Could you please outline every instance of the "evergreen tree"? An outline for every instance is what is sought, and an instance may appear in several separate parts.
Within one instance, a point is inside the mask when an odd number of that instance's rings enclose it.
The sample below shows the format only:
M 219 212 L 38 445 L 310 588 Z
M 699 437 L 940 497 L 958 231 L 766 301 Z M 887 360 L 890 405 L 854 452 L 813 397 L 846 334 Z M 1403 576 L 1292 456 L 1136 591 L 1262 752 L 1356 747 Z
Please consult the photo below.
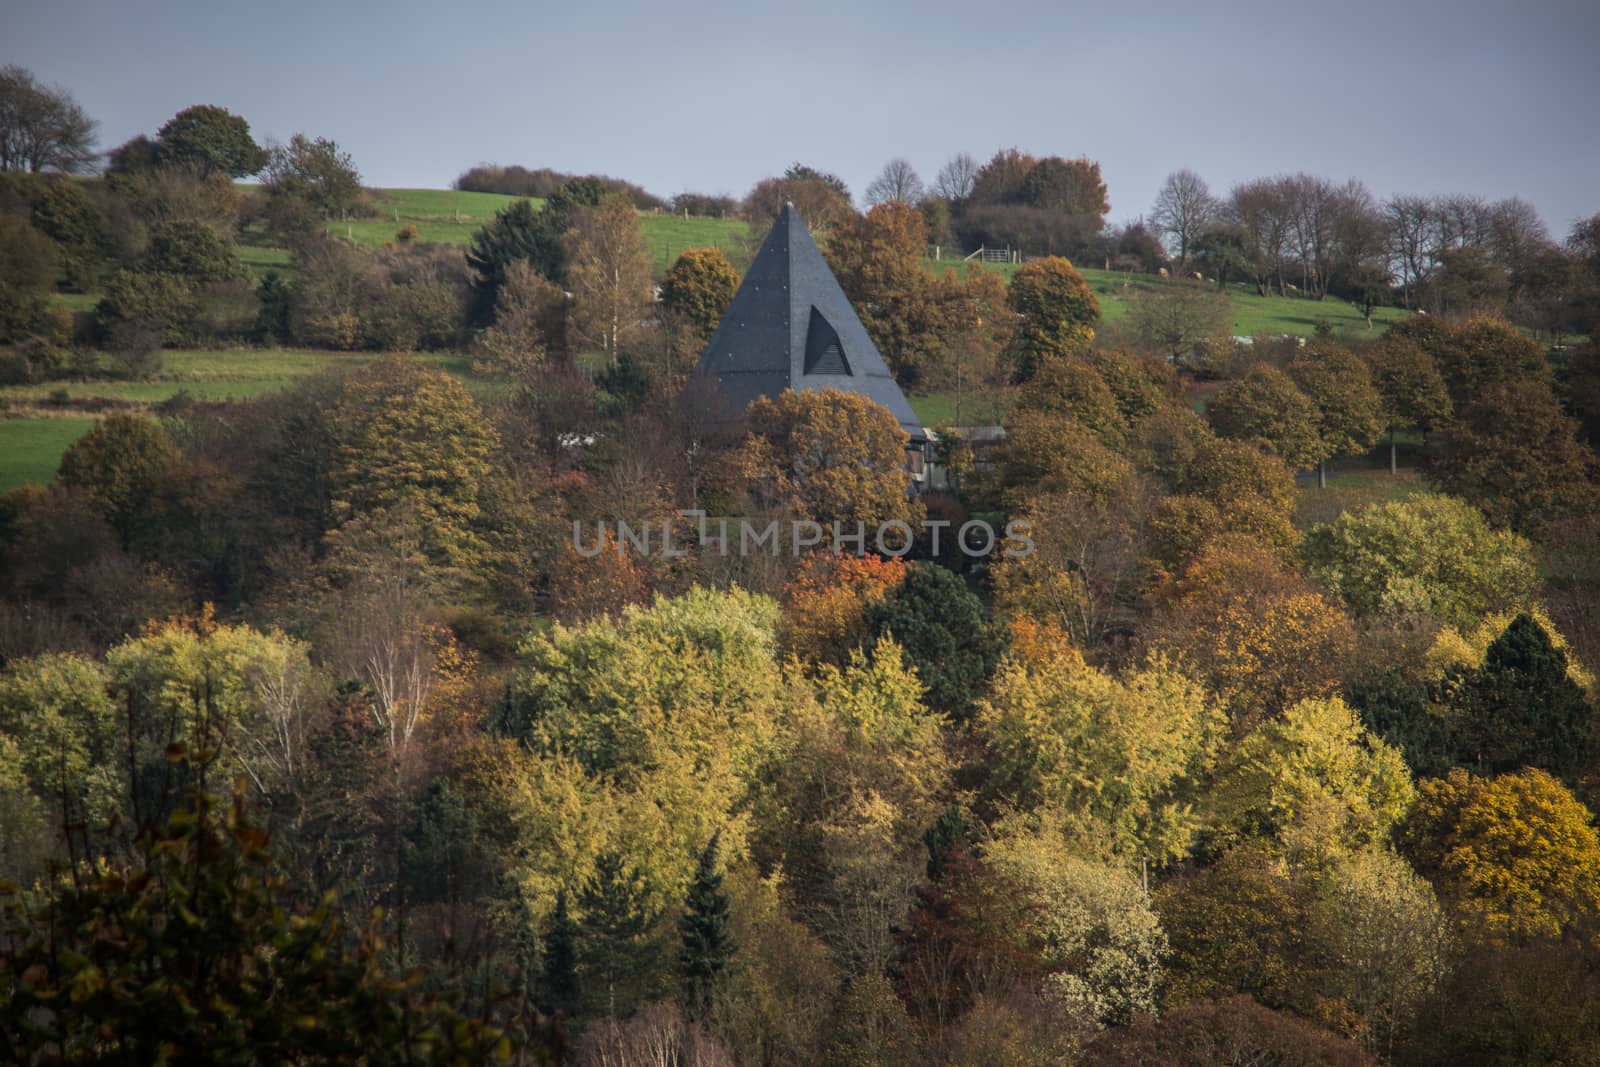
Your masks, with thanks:
M 558 892 L 556 905 L 543 941 L 543 963 L 539 993 L 539 1009 L 547 1015 L 571 1018 L 578 1010 L 580 989 L 577 968 L 578 926 L 569 915 L 566 891 Z
M 608 189 L 596 179 L 582 178 L 567 182 L 547 199 L 543 208 L 536 210 L 530 200 L 519 200 L 497 213 L 492 220 L 475 234 L 467 253 L 467 261 L 475 276 L 473 286 L 478 298 L 476 308 L 479 321 L 486 322 L 492 317 L 500 287 L 505 282 L 507 269 L 516 261 L 526 261 L 542 276 L 558 284 L 566 283 L 566 256 L 562 238 L 572 225 L 576 208 L 597 206 Z
M 643 879 L 637 868 L 627 868 L 620 853 L 609 851 L 597 856 L 594 872 L 581 889 L 578 901 L 582 915 L 580 946 L 587 1000 L 585 1015 L 627 1015 L 644 997 L 646 986 L 657 959 L 657 946 L 648 936 L 658 917 L 650 905 Z
M 1460 709 L 1458 755 L 1462 763 L 1479 765 L 1485 772 L 1506 773 L 1530 765 L 1570 779 L 1588 768 L 1597 754 L 1591 711 L 1582 689 L 1568 676 L 1566 654 L 1528 613 L 1521 613 L 1487 649 L 1483 666 L 1465 676 L 1451 701 Z
M 914 667 L 926 688 L 929 706 L 961 722 L 971 717 L 974 706 L 999 663 L 1002 647 L 979 599 L 967 587 L 965 581 L 953 571 L 933 563 L 921 562 L 912 565 L 903 584 L 878 603 L 871 618 L 874 637 L 890 636 L 901 645 L 906 661 Z
M 714 835 L 702 853 L 687 897 L 685 913 L 679 921 L 682 943 L 680 965 L 684 986 L 685 1010 L 692 1019 L 703 1018 L 708 1013 L 718 981 L 725 970 L 735 948 L 732 937 L 728 895 L 722 889 L 723 876 L 717 868 L 720 837 L 719 833 Z

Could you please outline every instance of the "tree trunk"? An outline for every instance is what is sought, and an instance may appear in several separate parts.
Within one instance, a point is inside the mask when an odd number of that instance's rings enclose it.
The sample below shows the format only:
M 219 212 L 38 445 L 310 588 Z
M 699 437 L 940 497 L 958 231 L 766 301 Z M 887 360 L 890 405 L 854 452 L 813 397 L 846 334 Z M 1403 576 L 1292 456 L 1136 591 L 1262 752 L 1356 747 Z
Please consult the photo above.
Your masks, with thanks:
M 1318 465 L 1318 485 L 1319 489 L 1326 489 L 1325 460 L 1319 460 Z
M 1389 447 L 1390 459 L 1390 472 L 1392 476 L 1397 474 L 1396 447 L 1396 430 L 1391 426 Z

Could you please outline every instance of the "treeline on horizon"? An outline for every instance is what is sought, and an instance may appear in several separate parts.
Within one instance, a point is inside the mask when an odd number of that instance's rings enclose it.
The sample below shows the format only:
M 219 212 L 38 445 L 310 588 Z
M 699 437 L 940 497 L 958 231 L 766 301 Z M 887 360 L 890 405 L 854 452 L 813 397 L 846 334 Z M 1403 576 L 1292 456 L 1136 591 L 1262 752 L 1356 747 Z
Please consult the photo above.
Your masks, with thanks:
M 864 192 L 865 207 L 898 200 L 921 210 L 930 242 L 954 253 L 984 246 L 1015 249 L 1026 255 L 1063 255 L 1093 266 L 1144 273 L 1197 268 L 1224 288 L 1230 281 L 1247 282 L 1262 295 L 1298 293 L 1316 299 L 1332 294 L 1364 306 L 1390 305 L 1439 313 L 1498 304 L 1520 324 L 1554 335 L 1587 333 L 1583 260 L 1600 242 L 1600 228 L 1593 218 L 1580 221 L 1558 242 L 1530 203 L 1515 196 L 1494 203 L 1471 194 L 1397 195 L 1380 202 L 1357 177 L 1342 182 L 1304 172 L 1241 181 L 1219 197 L 1187 167 L 1169 174 L 1148 214 L 1108 229 L 1109 194 L 1095 160 L 1035 156 L 1014 148 L 999 150 L 984 164 L 965 152 L 954 155 L 926 185 L 906 159 L 891 159 Z M 639 209 L 712 217 L 770 218 L 781 197 L 793 200 L 812 224 L 826 227 L 854 209 L 850 190 L 838 176 L 796 162 L 780 177 L 759 182 L 744 198 L 686 192 L 665 200 L 619 178 L 586 176 L 630 198 Z M 578 175 L 518 166 L 479 165 L 463 173 L 453 185 L 457 189 L 545 198 Z

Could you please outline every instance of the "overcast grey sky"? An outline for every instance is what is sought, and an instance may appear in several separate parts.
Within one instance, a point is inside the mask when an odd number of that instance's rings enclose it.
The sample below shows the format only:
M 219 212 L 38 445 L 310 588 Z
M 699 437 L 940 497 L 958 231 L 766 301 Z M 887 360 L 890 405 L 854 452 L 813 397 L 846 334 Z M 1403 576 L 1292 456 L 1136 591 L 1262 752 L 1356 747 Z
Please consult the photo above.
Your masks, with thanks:
M 405 0 L 364 8 L 331 0 L 173 1 L 0 0 L 0 63 L 18 63 L 71 90 L 101 125 L 102 148 L 155 128 L 190 103 L 217 103 L 245 116 L 260 140 L 301 132 L 333 138 L 352 153 L 368 185 L 442 187 L 475 162 L 517 163 L 626 177 L 663 196 L 687 190 L 738 194 L 796 159 L 842 175 L 857 194 L 890 156 L 906 156 L 927 179 L 957 150 L 985 159 L 1000 146 L 1100 160 L 1116 220 L 1146 212 L 1164 175 L 1186 165 L 1221 191 L 1240 179 L 1302 169 L 1337 179 L 1362 177 L 1380 198 L 1397 192 L 1520 195 L 1536 206 L 1559 238 L 1577 218 L 1600 211 L 1600 2 L 1444 3 L 1145 3 L 1129 14 L 1110 13 L 1111 5 L 1023 0 L 785 5 L 688 2 L 444 3 Z

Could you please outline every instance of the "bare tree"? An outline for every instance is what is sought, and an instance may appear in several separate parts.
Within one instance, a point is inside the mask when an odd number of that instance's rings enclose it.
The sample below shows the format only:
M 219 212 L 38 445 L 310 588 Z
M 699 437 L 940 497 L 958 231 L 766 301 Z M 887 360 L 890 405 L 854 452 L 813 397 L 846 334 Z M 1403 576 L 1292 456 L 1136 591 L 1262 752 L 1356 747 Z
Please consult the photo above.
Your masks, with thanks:
M 910 163 L 903 158 L 896 158 L 889 161 L 878 176 L 866 187 L 866 198 L 869 205 L 898 201 L 912 206 L 923 197 L 924 191 L 923 183 Z
M 1447 249 L 1488 245 L 1492 236 L 1492 208 L 1482 198 L 1467 194 L 1454 194 L 1435 198 L 1432 202 L 1434 229 L 1431 253 L 1435 256 Z
M 979 166 L 974 158 L 969 153 L 961 152 L 952 157 L 938 172 L 933 187 L 935 193 L 939 196 L 952 201 L 959 201 L 965 199 L 972 193 Z
M 1291 221 L 1292 203 L 1288 180 L 1281 178 L 1263 178 L 1239 184 L 1231 190 L 1227 215 L 1247 233 L 1254 253 L 1254 261 L 1264 273 L 1256 279 L 1259 294 L 1267 296 L 1269 283 L 1275 278 L 1279 295 L 1285 295 L 1285 282 L 1282 269 Z
M 10 170 L 79 172 L 89 170 L 97 155 L 92 149 L 97 123 L 89 118 L 66 90 L 40 85 L 31 72 L 19 66 L 10 65 L 0 69 L 0 170 Z
M 1394 271 L 1399 278 L 1404 306 L 1410 310 L 1418 306 L 1419 294 L 1432 267 L 1430 252 L 1430 235 L 1434 229 L 1432 203 L 1425 198 L 1417 196 L 1396 196 L 1386 202 L 1383 211 L 1387 251 Z
M 1185 167 L 1169 175 L 1157 196 L 1150 218 L 1159 231 L 1171 239 L 1170 249 L 1175 247 L 1180 271 L 1186 266 L 1190 252 L 1200 232 L 1216 215 L 1218 206 L 1203 179 Z

